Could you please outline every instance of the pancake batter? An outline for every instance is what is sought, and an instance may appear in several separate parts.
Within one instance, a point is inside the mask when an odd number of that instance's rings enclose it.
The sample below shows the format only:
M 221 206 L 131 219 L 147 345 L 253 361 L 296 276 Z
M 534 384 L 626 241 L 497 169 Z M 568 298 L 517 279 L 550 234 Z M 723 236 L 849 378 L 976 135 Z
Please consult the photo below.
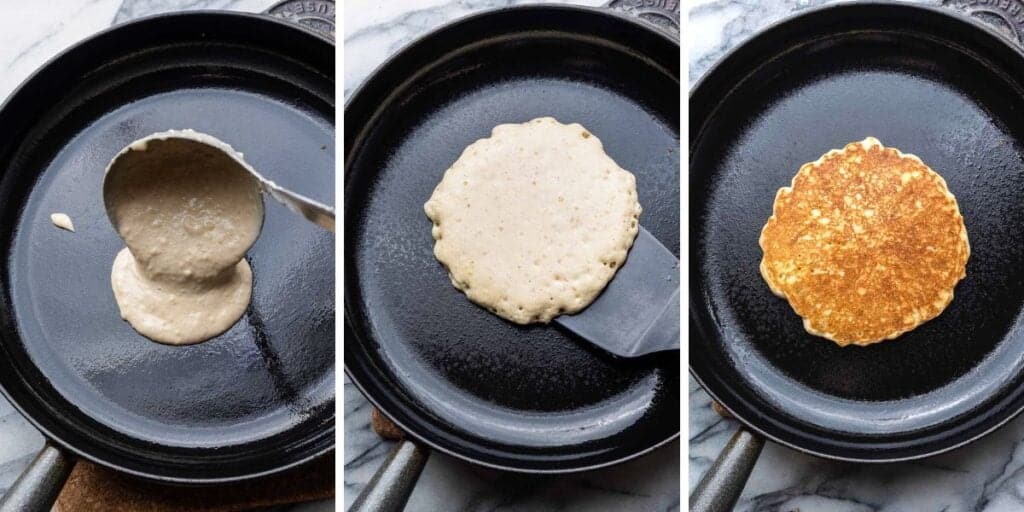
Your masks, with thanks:
M 72 220 L 66 213 L 53 213 L 49 216 L 53 225 L 61 229 L 71 232 L 75 231 Z
M 247 171 L 241 155 L 222 142 L 210 136 L 189 130 L 172 131 L 155 134 L 135 142 L 121 152 L 110 165 L 104 185 L 104 194 L 108 215 L 127 247 L 116 256 L 112 269 L 111 282 L 121 314 L 138 332 L 158 342 L 177 345 L 205 341 L 227 330 L 244 314 L 251 296 L 252 272 L 243 256 L 259 235 L 263 219 L 263 204 L 259 184 Z

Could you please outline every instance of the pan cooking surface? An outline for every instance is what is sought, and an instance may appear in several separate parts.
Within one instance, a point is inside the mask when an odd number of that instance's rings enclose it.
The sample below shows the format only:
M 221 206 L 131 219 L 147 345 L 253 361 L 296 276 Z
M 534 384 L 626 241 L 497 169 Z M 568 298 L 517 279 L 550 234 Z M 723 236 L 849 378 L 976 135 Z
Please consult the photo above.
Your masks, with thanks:
M 489 136 L 492 127 L 551 115 L 563 123 L 580 122 L 603 141 L 607 154 L 637 175 L 643 225 L 678 255 L 678 80 L 633 53 L 552 31 L 544 36 L 498 34 L 475 49 L 439 65 L 412 86 L 347 157 L 346 227 L 347 315 L 361 335 L 349 337 L 348 351 L 361 350 L 386 380 L 397 379 L 389 389 L 412 405 L 383 404 L 400 422 L 421 421 L 429 426 L 416 432 L 444 448 L 489 464 L 541 470 L 577 467 L 630 454 L 667 440 L 678 432 L 678 358 L 675 352 L 633 361 L 615 359 L 553 325 L 522 327 L 505 321 L 470 303 L 452 284 L 432 253 L 431 225 L 422 208 L 445 171 L 471 142 Z M 519 29 L 520 17 L 512 16 L 493 22 L 503 30 Z
M 952 33 L 975 29 L 946 19 L 941 38 L 906 23 L 899 29 L 886 16 L 870 22 L 855 16 L 826 36 L 804 26 L 801 46 L 779 46 L 776 54 L 731 91 L 720 93 L 718 108 L 697 119 L 691 148 L 693 304 L 697 320 L 691 346 L 694 368 L 714 392 L 737 393 L 728 403 L 742 410 L 748 405 L 773 411 L 765 428 L 801 431 L 900 450 L 901 436 L 947 428 L 955 421 L 968 422 L 980 410 L 999 411 L 998 403 L 1018 394 L 1024 340 L 1019 315 L 1024 296 L 1024 246 L 1019 242 L 1024 224 L 1024 121 L 1021 88 L 996 64 L 952 42 Z M 757 271 L 761 256 L 757 238 L 771 211 L 776 189 L 787 185 L 799 167 L 829 150 L 873 135 L 887 145 L 915 154 L 945 178 L 963 213 L 972 249 L 965 279 L 956 288 L 954 301 L 939 317 L 896 339 L 865 347 L 841 347 L 806 333 L 799 318 L 784 299 L 774 296 Z M 843 446 L 823 450 L 850 456 Z
M 4 177 L 4 213 L 16 227 L 4 244 L 9 251 L 5 279 L 18 336 L 6 348 L 33 389 L 53 405 L 59 421 L 40 415 L 44 428 L 71 439 L 65 428 L 80 433 L 74 447 L 131 471 L 173 479 L 220 479 L 269 471 L 329 447 L 333 417 L 334 395 L 334 237 L 267 198 L 263 231 L 247 257 L 254 271 L 253 297 L 247 313 L 229 331 L 203 344 L 172 347 L 148 341 L 121 319 L 110 286 L 111 263 L 124 244 L 106 218 L 101 193 L 103 173 L 110 159 L 130 141 L 171 128 L 193 128 L 231 143 L 260 172 L 284 186 L 330 205 L 334 203 L 333 80 L 298 62 L 241 39 L 220 42 L 212 33 L 231 39 L 231 27 L 253 35 L 266 28 L 293 31 L 259 19 L 248 25 L 234 16 L 175 18 L 208 35 L 190 44 L 188 27 L 172 36 L 173 43 L 142 48 L 79 81 L 39 119 Z M 75 234 L 57 230 L 48 220 L 52 212 L 65 212 L 74 220 Z M 159 30 L 174 22 L 160 19 L 149 22 Z
M 224 334 L 207 343 L 177 347 L 148 342 L 121 319 L 109 285 L 112 257 L 124 246 L 104 214 L 101 190 L 106 161 L 132 140 L 169 127 L 190 127 L 229 140 L 256 167 L 280 182 L 291 182 L 329 204 L 330 174 L 314 170 L 331 168 L 331 155 L 319 147 L 331 143 L 331 126 L 272 100 L 238 90 L 183 90 L 151 96 L 107 114 L 82 131 L 60 151 L 33 189 L 19 222 L 10 268 L 15 309 L 29 355 L 63 395 L 93 416 L 146 440 L 184 446 L 216 446 L 259 439 L 283 431 L 330 396 L 331 371 L 328 322 L 315 317 L 334 291 L 327 268 L 332 252 L 332 239 L 273 201 L 266 201 L 266 226 L 247 257 L 254 268 L 253 302 L 245 317 Z M 75 222 L 76 234 L 55 230 L 48 220 L 50 212 L 67 212 Z M 316 177 L 307 184 L 288 176 L 299 158 Z M 319 351 L 324 358 L 309 367 L 297 357 L 303 349 Z M 294 142 L 286 154 L 272 144 L 255 144 L 265 136 Z M 322 266 L 320 275 L 298 276 L 300 268 Z M 307 289 L 308 295 L 291 293 L 292 285 Z M 281 297 L 290 297 L 284 311 L 277 309 Z M 279 362 L 268 368 L 268 356 Z M 290 333 L 289 323 L 299 328 Z

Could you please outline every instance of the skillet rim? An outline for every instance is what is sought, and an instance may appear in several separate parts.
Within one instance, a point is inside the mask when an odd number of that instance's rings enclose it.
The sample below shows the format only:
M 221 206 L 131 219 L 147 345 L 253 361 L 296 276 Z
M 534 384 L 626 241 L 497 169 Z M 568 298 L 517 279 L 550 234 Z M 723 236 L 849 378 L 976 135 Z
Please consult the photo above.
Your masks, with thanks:
M 814 7 L 792 13 L 764 27 L 717 59 L 691 87 L 689 97 L 690 102 L 713 74 L 722 73 L 729 61 L 737 59 L 737 55 L 758 43 L 764 36 L 800 22 L 808 24 L 809 20 L 830 11 L 853 9 L 894 9 L 909 12 L 925 12 L 943 17 L 950 23 L 958 23 L 990 38 L 1001 47 L 1010 50 L 1024 65 L 1024 49 L 1007 40 L 1007 36 L 999 32 L 992 27 L 968 15 L 959 15 L 948 7 L 913 3 L 896 0 L 842 0 L 837 2 Z M 838 455 L 801 446 L 795 443 L 770 434 L 758 424 L 747 418 L 757 415 L 764 415 L 762 407 L 750 407 L 750 415 L 737 413 L 738 408 L 722 400 L 721 396 L 735 397 L 729 392 L 717 393 L 709 388 L 690 359 L 688 363 L 690 375 L 695 379 L 705 393 L 733 416 L 740 424 L 740 429 L 745 428 L 768 440 L 800 452 L 825 459 L 868 464 L 885 464 L 923 459 L 958 449 L 989 435 L 1014 419 L 1024 411 L 1024 400 L 1015 408 L 1002 406 L 1010 411 L 986 428 L 970 434 L 957 442 L 929 450 L 920 451 L 920 447 L 911 449 L 920 452 L 907 455 L 869 458 Z M 690 317 L 688 335 L 696 335 L 699 330 L 696 317 L 706 318 L 707 314 L 698 307 L 693 298 L 703 296 L 703 289 L 691 281 L 689 307 Z M 873 448 L 860 442 L 854 450 L 865 453 L 892 451 L 886 448 Z M 691 154 L 693 150 L 694 134 L 691 130 L 689 144 Z M 704 121 L 713 116 L 722 103 L 709 111 L 709 116 Z M 802 438 L 807 438 L 807 429 L 798 429 Z M 734 90 L 735 85 L 729 92 L 718 96 L 723 98 Z M 737 373 L 744 373 L 738 366 Z M 709 367 L 708 372 L 715 373 Z
M 86 451 L 64 438 L 54 435 L 52 431 L 45 427 L 18 402 L 7 388 L 0 381 L 0 395 L 34 428 L 44 436 L 44 445 L 55 444 L 61 449 L 75 456 L 125 474 L 152 481 L 183 485 L 219 485 L 253 480 L 281 473 L 307 463 L 333 451 L 336 445 L 337 387 L 333 399 L 335 405 L 321 427 L 314 427 L 306 438 L 314 448 L 306 455 L 265 470 L 224 477 L 180 477 L 133 469 L 105 460 L 101 457 Z M 166 23 L 166 19 L 177 19 L 207 17 L 220 18 L 224 20 L 245 19 L 247 23 L 264 23 L 302 32 L 315 38 L 335 49 L 335 42 L 328 37 L 302 24 L 285 20 L 269 14 L 219 9 L 198 9 L 152 14 L 107 27 L 79 40 L 55 54 L 37 67 L 12 90 L 0 105 L 0 115 L 7 111 L 40 75 L 60 64 L 82 48 L 126 29 L 149 23 Z M 45 409 L 51 409 L 51 403 L 31 390 L 27 395 Z M 15 379 L 27 388 L 32 388 L 23 374 L 16 372 Z M 109 454 L 110 450 L 102 446 L 96 451 L 103 455 Z M 152 460 L 147 460 L 146 466 L 168 467 L 164 464 L 154 464 Z M 9 285 L 0 277 L 0 283 L 6 289 Z M 7 320 L 14 326 L 18 322 L 12 317 Z M 0 335 L 0 345 L 5 345 L 4 335 Z M 55 423 L 65 423 L 66 419 L 54 419 Z M 0 348 L 0 355 L 8 349 Z M 282 448 L 277 446 L 276 451 L 282 452 Z M 113 430 L 116 434 L 123 435 L 120 431 Z M 2 295 L 9 295 L 5 289 Z
M 344 104 L 345 112 L 369 89 L 370 82 L 395 61 L 412 50 L 448 31 L 457 30 L 465 23 L 476 22 L 480 19 L 506 15 L 511 12 L 530 11 L 559 11 L 592 14 L 606 17 L 630 24 L 657 36 L 666 42 L 681 49 L 680 41 L 671 37 L 667 32 L 628 14 L 613 9 L 569 4 L 541 3 L 495 8 L 469 14 L 441 25 L 412 40 L 393 53 L 367 74 L 360 84 L 352 90 Z M 367 401 L 410 437 L 433 450 L 477 466 L 522 474 L 548 475 L 578 473 L 612 466 L 642 457 L 680 438 L 681 427 L 672 435 L 640 450 L 608 461 L 582 466 L 552 469 L 527 469 L 481 461 L 469 456 L 444 447 L 427 438 L 394 417 L 392 413 L 380 405 L 381 401 L 367 392 L 367 386 L 356 378 L 350 369 L 347 358 L 348 350 L 344 350 L 344 373 Z M 344 315 L 343 334 L 355 337 L 360 345 L 364 344 L 365 333 L 357 332 L 350 319 L 349 296 L 346 286 L 344 301 Z M 344 198 L 348 192 L 346 183 L 349 171 L 349 152 L 346 146 L 343 175 Z M 365 130 L 361 129 L 353 139 L 354 146 L 360 140 Z M 407 77 L 413 73 L 402 73 Z

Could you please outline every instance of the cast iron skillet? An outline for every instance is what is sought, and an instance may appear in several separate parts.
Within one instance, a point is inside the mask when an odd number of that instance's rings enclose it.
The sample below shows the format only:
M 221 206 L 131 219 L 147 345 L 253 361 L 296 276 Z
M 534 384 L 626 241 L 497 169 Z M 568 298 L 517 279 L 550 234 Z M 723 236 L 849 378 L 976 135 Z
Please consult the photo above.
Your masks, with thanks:
M 427 446 L 477 464 L 511 471 L 554 473 L 593 469 L 636 457 L 679 436 L 679 362 L 676 356 L 618 360 L 555 326 L 517 327 L 472 304 L 454 287 L 432 253 L 433 241 L 423 206 L 444 172 L 467 145 L 488 135 L 495 125 L 550 115 L 564 122 L 578 121 L 598 136 L 613 159 L 637 175 L 643 225 L 677 255 L 679 247 L 679 48 L 677 40 L 635 19 L 605 10 L 563 6 L 532 6 L 497 10 L 459 20 L 413 43 L 377 69 L 346 105 L 345 162 L 345 369 L 367 398 L 421 446 Z M 387 499 L 360 497 L 352 510 L 403 506 L 425 457 L 409 443 L 395 451 L 398 462 L 418 464 Z M 368 489 L 391 488 L 401 470 L 383 470 Z
M 1019 315 L 1024 298 L 1024 208 L 1024 59 L 1018 47 L 999 34 L 963 16 L 935 8 L 885 3 L 856 3 L 831 6 L 801 14 L 763 31 L 721 61 L 693 90 L 690 100 L 690 369 L 708 392 L 756 435 L 742 430 L 690 498 L 693 510 L 725 510 L 731 508 L 761 448 L 760 436 L 821 457 L 864 462 L 888 462 L 929 456 L 968 443 L 1008 421 L 1024 407 L 1024 326 Z M 759 274 L 759 232 L 770 213 L 776 189 L 788 183 L 800 165 L 868 135 L 918 156 L 945 177 L 963 212 L 972 247 L 966 278 L 957 286 L 952 304 L 940 316 L 896 340 L 865 347 L 842 347 L 807 334 L 786 301 L 773 295 Z
M 223 335 L 200 345 L 176 347 L 149 342 L 121 320 L 109 284 L 111 262 L 123 244 L 104 214 L 100 185 L 107 162 L 126 144 L 147 134 L 172 128 L 194 128 L 230 142 L 258 169 L 284 186 L 333 205 L 334 105 L 334 44 L 329 37 L 271 16 L 221 12 L 197 12 L 151 17 L 112 28 L 65 51 L 29 78 L 0 109 L 0 327 L 0 390 L 47 437 L 47 448 L 7 494 L 0 511 L 47 509 L 71 466 L 70 453 L 134 475 L 169 482 L 194 484 L 227 482 L 269 474 L 301 463 L 334 447 L 334 238 L 269 200 L 261 236 L 248 255 L 255 277 L 252 304 L 243 319 Z M 78 232 L 55 230 L 48 220 L 51 212 L 69 213 Z

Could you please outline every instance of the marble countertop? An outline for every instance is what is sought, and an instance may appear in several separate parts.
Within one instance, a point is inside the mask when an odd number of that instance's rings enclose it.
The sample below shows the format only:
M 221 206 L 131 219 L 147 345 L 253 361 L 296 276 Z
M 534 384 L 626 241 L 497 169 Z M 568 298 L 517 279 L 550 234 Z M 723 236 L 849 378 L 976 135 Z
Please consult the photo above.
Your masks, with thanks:
M 605 511 L 675 511 L 680 509 L 679 484 L 679 443 L 675 442 L 643 458 L 603 470 L 553 478 L 528 477 L 480 469 L 455 459 L 436 453 L 432 455 L 406 508 L 407 512 L 463 511 L 536 511 L 567 510 L 576 512 Z M 382 2 L 367 0 L 347 0 L 345 4 L 345 60 L 344 69 L 346 97 L 384 59 L 418 36 L 441 24 L 479 10 L 509 5 L 537 2 L 509 0 L 406 0 L 402 2 Z M 344 503 L 347 508 L 383 461 L 393 443 L 381 440 L 370 427 L 370 405 L 347 377 L 344 382 L 345 482 Z M 568 2 L 595 6 L 604 4 L 607 0 L 579 0 Z
M 57 53 L 90 35 L 113 25 L 152 14 L 189 9 L 221 9 L 254 12 L 261 12 L 274 4 L 276 0 L 48 0 L 44 2 L 4 2 L 4 16 L 0 20 L 0 98 L 5 98 L 29 75 Z M 43 437 L 0 396 L 0 496 L 6 491 L 43 445 Z M 324 512 L 335 509 L 333 500 L 328 500 L 287 507 L 277 507 L 272 510 L 283 512 Z
M 1020 417 L 994 433 L 966 447 L 922 461 L 885 465 L 859 465 L 818 459 L 772 443 L 767 444 L 736 507 L 736 511 L 864 512 L 871 511 L 902 512 L 961 512 L 968 511 L 1007 512 L 1024 510 L 1024 417 Z M 691 85 L 728 51 L 767 25 L 795 11 L 827 2 L 822 0 L 691 0 L 685 5 L 690 7 L 689 27 L 686 36 L 690 44 L 689 79 Z M 689 383 L 689 490 L 694 487 L 737 428 L 735 421 L 722 419 L 711 410 L 709 397 L 691 377 Z M 938 4 L 945 3 L 936 0 L 919 3 Z

